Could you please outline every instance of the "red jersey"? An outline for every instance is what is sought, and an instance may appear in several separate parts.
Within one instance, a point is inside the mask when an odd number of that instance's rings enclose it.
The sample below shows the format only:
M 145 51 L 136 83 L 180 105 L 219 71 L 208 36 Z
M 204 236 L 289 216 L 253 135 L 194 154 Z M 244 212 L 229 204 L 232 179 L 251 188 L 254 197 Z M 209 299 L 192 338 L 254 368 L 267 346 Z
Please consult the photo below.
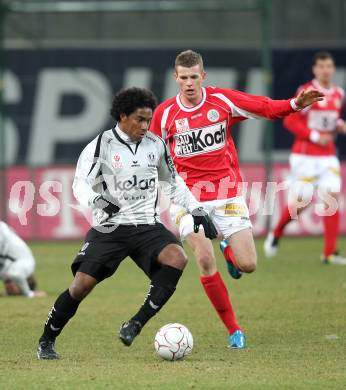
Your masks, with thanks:
M 150 128 L 150 130 L 164 139 L 170 147 L 170 151 L 176 168 L 179 174 L 185 181 L 187 185 L 198 200 L 204 201 L 230 198 L 239 195 L 241 179 L 237 154 L 231 135 L 232 124 L 248 118 L 260 118 L 277 119 L 294 112 L 294 102 L 289 100 L 272 100 L 266 97 L 249 95 L 245 93 L 230 89 L 208 87 L 202 89 L 203 97 L 200 103 L 194 107 L 188 108 L 183 105 L 179 95 L 164 102 L 158 106 L 154 113 Z
M 333 86 L 328 89 L 321 87 L 317 80 L 313 80 L 298 88 L 297 94 L 302 90 L 316 89 L 324 93 L 325 96 L 323 100 L 314 103 L 310 106 L 299 112 L 293 114 L 285 118 L 283 123 L 288 130 L 294 134 L 295 140 L 292 149 L 292 153 L 319 156 L 323 156 L 334 155 L 336 151 L 334 141 L 324 146 L 314 143 L 314 132 L 328 133 L 335 131 L 343 109 L 345 93 L 341 87 Z

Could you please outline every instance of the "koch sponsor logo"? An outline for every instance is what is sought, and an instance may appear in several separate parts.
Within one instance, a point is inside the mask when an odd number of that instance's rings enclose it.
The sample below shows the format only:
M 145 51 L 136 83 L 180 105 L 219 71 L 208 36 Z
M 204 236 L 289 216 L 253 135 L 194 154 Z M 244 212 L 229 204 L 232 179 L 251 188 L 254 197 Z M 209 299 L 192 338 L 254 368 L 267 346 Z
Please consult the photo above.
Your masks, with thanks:
M 115 176 L 114 180 L 114 189 L 117 191 L 125 191 L 134 190 L 147 190 L 150 192 L 154 192 L 156 189 L 156 179 L 154 178 L 141 179 L 139 180 L 136 175 L 133 175 L 131 179 L 123 181 L 117 181 L 117 179 Z
M 174 136 L 175 142 L 175 152 L 176 156 L 181 157 L 187 157 L 193 155 L 209 152 L 223 148 L 225 144 L 226 132 L 226 120 L 224 122 L 202 128 L 198 129 L 195 129 L 183 134 L 177 134 Z

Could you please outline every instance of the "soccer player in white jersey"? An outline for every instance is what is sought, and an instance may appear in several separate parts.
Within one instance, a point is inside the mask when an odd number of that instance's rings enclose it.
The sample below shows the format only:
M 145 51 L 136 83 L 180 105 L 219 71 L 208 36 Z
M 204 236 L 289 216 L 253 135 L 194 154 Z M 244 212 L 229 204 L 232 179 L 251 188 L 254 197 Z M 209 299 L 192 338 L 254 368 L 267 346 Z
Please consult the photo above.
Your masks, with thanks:
M 312 71 L 315 78 L 298 88 L 297 94 L 304 89 L 316 89 L 322 92 L 325 96 L 323 100 L 315 103 L 301 112 L 290 115 L 284 121 L 285 127 L 294 134 L 295 138 L 290 157 L 291 179 L 295 190 L 290 192 L 290 198 L 287 205 L 283 210 L 279 220 L 273 231 L 269 233 L 264 245 L 264 250 L 267 257 L 271 257 L 277 254 L 278 244 L 283 234 L 284 229 L 291 221 L 293 217 L 300 213 L 310 205 L 315 188 L 318 192 L 318 196 L 325 204 L 326 213 L 322 212 L 322 218 L 324 226 L 324 249 L 321 259 L 324 264 L 331 264 L 346 265 L 346 259 L 339 254 L 337 248 L 337 239 L 339 231 L 339 199 L 341 188 L 340 164 L 336 156 L 336 150 L 334 140 L 337 133 L 346 134 L 346 123 L 341 117 L 345 102 L 345 93 L 343 89 L 333 84 L 332 79 L 335 72 L 334 60 L 331 54 L 327 52 L 319 52 L 314 55 Z
M 141 308 L 131 319 L 123 324 L 119 332 L 119 338 L 126 346 L 130 346 L 143 327 L 165 304 L 173 294 L 187 261 L 186 255 L 180 243 L 175 236 L 160 223 L 159 196 L 159 185 L 171 199 L 188 209 L 193 216 L 196 232 L 202 224 L 207 237 L 215 238 L 217 234 L 216 229 L 207 214 L 189 191 L 183 180 L 177 175 L 163 139 L 147 131 L 149 126 L 156 103 L 156 99 L 150 91 L 138 88 L 130 88 L 119 92 L 114 98 L 111 113 L 117 124 L 111 129 L 103 132 L 85 147 L 78 160 L 73 187 L 74 194 L 81 205 L 94 209 L 96 225 L 88 231 L 84 244 L 71 266 L 74 278 L 69 288 L 58 297 L 49 314 L 38 347 L 37 354 L 39 359 L 58 359 L 55 349 L 55 340 L 69 320 L 74 316 L 80 303 L 98 283 L 114 274 L 121 262 L 128 256 L 141 268 L 150 279 L 150 289 Z
M 0 220 L 0 280 L 4 281 L 7 295 L 23 295 L 29 298 L 39 297 L 43 297 L 47 295 L 44 291 L 34 291 L 36 283 L 33 275 L 35 267 L 35 261 L 32 252 L 26 243 L 4 222 Z
M 188 49 L 177 56 L 175 62 L 175 77 L 180 90 L 178 95 L 160 104 L 154 114 L 150 129 L 164 139 L 169 146 L 174 163 L 178 172 L 192 192 L 211 212 L 211 216 L 221 235 L 224 239 L 221 243 L 221 248 L 227 261 L 228 270 L 234 278 L 240 278 L 243 272 L 250 273 L 256 269 L 256 254 L 247 205 L 241 195 L 241 180 L 237 154 L 231 134 L 233 124 L 249 118 L 258 118 L 277 119 L 303 108 L 320 99 L 324 95 L 317 91 L 301 92 L 295 99 L 281 100 L 274 100 L 261 96 L 255 96 L 231 89 L 210 87 L 203 88 L 202 84 L 206 77 L 201 55 Z M 174 205 L 172 209 L 173 218 L 179 226 L 181 238 L 186 239 L 193 251 L 201 272 L 201 283 L 207 295 L 229 333 L 229 346 L 236 349 L 244 348 L 246 344 L 245 336 L 236 320 L 226 287 L 217 269 L 212 243 L 202 233 L 196 234 L 193 228 L 193 221 L 182 208 Z

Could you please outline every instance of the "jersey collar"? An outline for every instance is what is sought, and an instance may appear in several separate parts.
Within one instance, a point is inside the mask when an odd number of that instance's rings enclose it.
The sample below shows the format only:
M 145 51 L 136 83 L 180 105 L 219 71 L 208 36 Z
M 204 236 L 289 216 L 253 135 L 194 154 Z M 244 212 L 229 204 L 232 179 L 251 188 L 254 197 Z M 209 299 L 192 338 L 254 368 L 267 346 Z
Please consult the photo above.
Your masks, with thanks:
M 179 107 L 182 111 L 188 112 L 192 112 L 199 109 L 204 103 L 206 99 L 206 91 L 204 87 L 202 87 L 202 98 L 201 102 L 197 105 L 193 107 L 187 107 L 183 105 L 180 99 L 180 95 L 179 93 L 176 97 L 176 101 Z
M 122 131 L 117 124 L 112 130 L 114 135 L 117 140 L 128 148 L 133 155 L 136 155 L 139 145 L 140 145 L 141 141 L 135 142 L 131 141 L 127 135 L 127 134 Z M 135 145 L 135 150 L 132 149 L 131 145 Z M 125 136 L 130 140 L 128 141 L 125 140 Z
M 115 131 L 121 139 L 127 143 L 137 143 L 132 141 L 131 141 L 130 137 L 124 132 L 120 129 L 119 125 L 117 124 L 114 129 Z
M 330 88 L 325 88 L 321 86 L 317 79 L 313 79 L 312 82 L 313 86 L 318 90 L 324 93 L 325 94 L 332 94 L 335 90 L 335 88 L 333 84 L 331 84 Z

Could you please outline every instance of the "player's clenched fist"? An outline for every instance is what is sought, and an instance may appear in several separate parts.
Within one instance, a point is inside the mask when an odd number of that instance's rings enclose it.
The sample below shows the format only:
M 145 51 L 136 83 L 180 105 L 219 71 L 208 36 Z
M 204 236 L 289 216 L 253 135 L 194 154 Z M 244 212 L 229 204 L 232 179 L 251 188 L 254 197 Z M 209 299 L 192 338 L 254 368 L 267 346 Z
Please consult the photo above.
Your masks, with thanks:
M 215 239 L 217 236 L 217 231 L 211 219 L 208 214 L 202 207 L 198 207 L 191 212 L 192 218 L 193 216 L 194 226 L 194 232 L 198 234 L 200 225 L 204 226 L 203 227 L 205 236 L 210 239 Z
M 113 203 L 115 201 L 113 200 L 112 200 L 108 197 L 101 195 L 99 195 L 94 199 L 92 207 L 95 208 L 101 209 L 111 216 L 117 213 L 120 209 L 117 205 Z

